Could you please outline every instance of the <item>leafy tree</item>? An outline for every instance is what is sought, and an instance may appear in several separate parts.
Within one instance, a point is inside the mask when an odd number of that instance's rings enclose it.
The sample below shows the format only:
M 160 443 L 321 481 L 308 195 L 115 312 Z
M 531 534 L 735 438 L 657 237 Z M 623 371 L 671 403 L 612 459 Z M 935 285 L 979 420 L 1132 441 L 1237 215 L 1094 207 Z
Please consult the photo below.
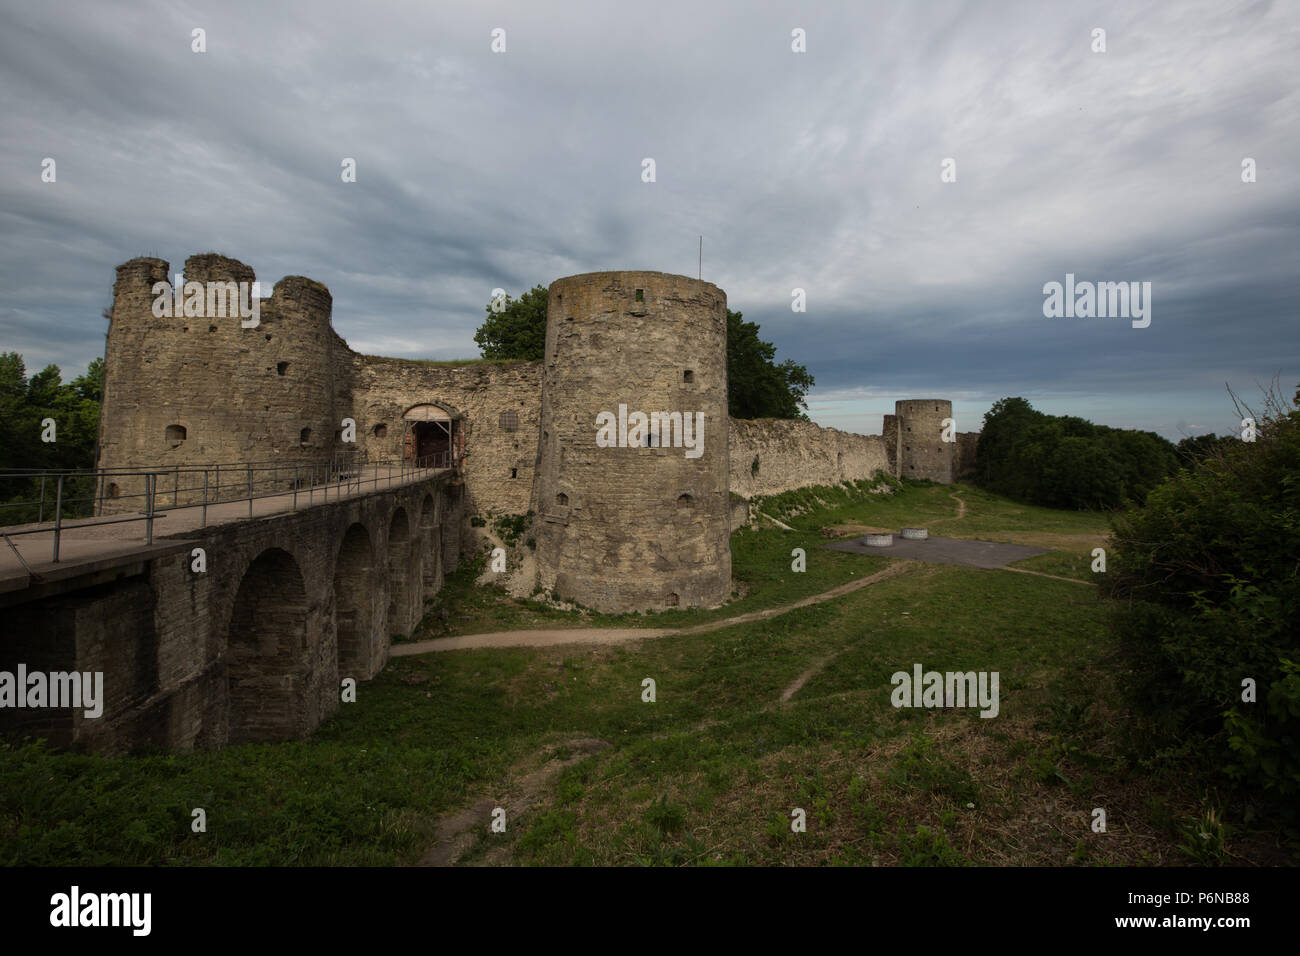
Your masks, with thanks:
M 89 363 L 87 370 L 83 375 L 77 377 L 71 384 L 80 398 L 96 402 L 102 402 L 104 381 L 104 357 L 97 357 Z
M 1232 443 L 1240 440 L 1234 435 L 1218 436 L 1213 433 L 1202 435 L 1185 437 L 1177 443 L 1176 449 L 1181 462 L 1185 465 L 1192 465 L 1209 456 L 1220 456 L 1227 451 Z
M 1177 469 L 1178 459 L 1173 445 L 1155 433 L 1108 428 L 1074 416 L 1052 416 L 1036 411 L 1024 398 L 998 400 L 986 415 L 977 448 L 976 482 L 997 493 L 1051 507 L 1100 509 L 1120 507 L 1127 501 L 1143 501 L 1148 492 Z
M 68 384 L 62 382 L 60 369 L 52 364 L 29 378 L 21 355 L 14 352 L 0 354 L 0 472 L 28 469 L 55 470 L 88 470 L 93 468 L 103 382 L 103 358 L 92 361 L 85 374 Z M 39 480 L 16 476 L 0 479 L 0 506 L 0 525 L 34 521 L 40 514 L 40 506 L 16 504 L 40 497 Z M 93 479 L 80 478 L 65 484 L 65 497 L 69 502 L 90 496 Z M 56 442 L 42 441 L 44 419 L 54 419 Z M 89 513 L 85 503 L 71 503 L 64 509 L 67 516 Z M 46 501 L 45 517 L 51 517 L 52 502 Z
M 761 418 L 774 418 L 808 420 L 805 395 L 815 381 L 806 367 L 788 359 L 778 365 L 775 361 L 775 345 L 760 340 L 758 323 L 744 322 L 742 313 L 727 310 L 727 345 L 728 411 L 732 417 L 748 419 Z
M 36 407 L 47 408 L 52 406 L 58 394 L 59 389 L 62 383 L 60 369 L 52 364 L 30 378 L 28 382 L 28 403 Z
M 1046 417 L 1032 408 L 1031 404 L 1024 398 L 1010 397 L 996 401 L 985 415 L 977 446 L 976 479 L 978 483 L 991 489 L 1003 489 L 1002 493 L 1011 494 L 1006 488 L 1008 479 L 1014 477 L 1014 471 L 1009 466 L 1017 444 L 1027 432 L 1028 427 Z
M 15 352 L 0 353 L 0 398 L 10 397 L 19 398 L 25 395 L 27 390 L 27 378 L 24 360 L 20 354 Z
M 540 362 L 544 357 L 548 291 L 539 284 L 516 300 L 506 295 L 503 310 L 495 312 L 490 301 L 486 307 L 487 319 L 476 332 L 474 338 L 484 358 L 498 360 L 514 359 Z
M 0 469 L 43 467 L 44 451 L 39 437 L 41 414 L 29 401 L 30 388 L 23 357 L 15 352 L 0 354 Z M 17 492 L 17 488 L 0 488 L 0 498 L 7 499 Z

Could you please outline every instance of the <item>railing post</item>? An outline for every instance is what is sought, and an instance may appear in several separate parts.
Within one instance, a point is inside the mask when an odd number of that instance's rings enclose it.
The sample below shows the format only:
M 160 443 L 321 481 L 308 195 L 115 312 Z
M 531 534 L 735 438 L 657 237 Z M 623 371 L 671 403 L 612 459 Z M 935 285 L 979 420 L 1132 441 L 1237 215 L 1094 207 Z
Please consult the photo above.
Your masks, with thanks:
M 293 486 L 293 510 L 297 510 L 297 502 L 299 482 L 299 467 L 295 464 Z
M 146 544 L 151 546 L 153 537 L 154 501 L 157 475 L 152 473 L 146 473 Z
M 214 493 L 214 502 L 220 502 L 220 464 L 218 463 L 215 470 L 216 487 Z
M 177 465 L 174 470 L 173 506 L 176 507 L 178 503 L 179 468 Z
M 249 512 L 249 519 L 253 514 L 253 488 L 252 465 L 250 461 L 247 465 L 248 498 Z
M 105 476 L 102 470 L 99 474 L 97 483 L 98 491 L 98 502 L 96 510 L 96 516 L 103 516 L 103 502 L 105 487 Z
M 204 472 L 203 501 L 201 527 L 206 527 L 206 517 L 208 498 L 208 472 L 205 467 Z
M 60 541 L 61 531 L 63 480 L 63 476 L 60 472 L 58 479 L 56 497 L 56 509 L 54 533 L 53 546 L 53 561 L 58 563 L 59 559 Z
M 44 499 L 46 483 L 46 477 L 42 474 L 41 481 L 41 497 L 38 512 L 38 523 L 43 523 L 43 515 Z

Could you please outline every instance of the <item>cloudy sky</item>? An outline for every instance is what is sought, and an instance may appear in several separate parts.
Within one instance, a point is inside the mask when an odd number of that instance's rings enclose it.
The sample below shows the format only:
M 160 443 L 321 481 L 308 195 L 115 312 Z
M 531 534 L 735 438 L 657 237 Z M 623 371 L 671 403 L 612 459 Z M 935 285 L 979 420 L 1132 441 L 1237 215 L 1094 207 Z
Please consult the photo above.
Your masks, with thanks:
M 873 434 L 897 397 L 951 397 L 960 430 L 975 430 L 992 400 L 1022 394 L 1042 410 L 1179 436 L 1236 427 L 1224 383 L 1249 399 L 1277 375 L 1288 395 L 1300 380 L 1300 193 L 1297 189 L 1299 5 L 1291 3 L 858 2 L 828 3 L 592 2 L 6 3 L 0 21 L 0 351 L 22 351 L 30 372 L 54 361 L 69 379 L 101 352 L 115 265 L 138 255 L 162 256 L 178 272 L 189 255 L 213 250 L 249 263 L 264 282 L 299 273 L 326 283 L 334 297 L 333 325 L 359 352 L 440 359 L 477 356 L 472 337 L 494 286 L 517 293 L 565 275 L 614 268 L 696 274 L 698 235 L 704 235 L 703 272 L 779 349 L 816 375 L 810 414 L 821 424 Z M 1044 283 L 1150 281 L 1151 325 L 1135 329 L 1128 318 L 1045 318 Z M 343 158 L 356 159 L 356 183 L 342 182 Z M 806 313 L 791 311 L 793 289 L 806 290 Z M 41 181 L 44 158 L 55 159 L 56 182 Z M 194 28 L 206 31 L 206 53 L 192 51 Z M 642 182 L 643 159 L 655 159 L 655 182 Z M 793 52 L 795 28 L 805 31 L 806 52 Z M 1245 159 L 1253 159 L 1256 182 L 1242 182 Z M 955 161 L 955 182 L 943 182 L 944 160 Z M 491 50 L 496 29 L 504 30 L 505 52 Z

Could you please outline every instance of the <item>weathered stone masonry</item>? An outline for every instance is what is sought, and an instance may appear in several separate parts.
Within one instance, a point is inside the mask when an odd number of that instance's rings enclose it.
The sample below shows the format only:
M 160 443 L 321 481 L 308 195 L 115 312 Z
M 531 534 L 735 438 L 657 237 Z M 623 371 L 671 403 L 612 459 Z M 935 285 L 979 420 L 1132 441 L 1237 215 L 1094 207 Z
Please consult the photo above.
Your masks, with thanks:
M 340 706 L 340 680 L 372 678 L 387 662 L 391 635 L 409 633 L 420 618 L 424 601 L 441 587 L 443 574 L 455 569 L 462 497 L 453 475 L 444 473 L 412 485 L 255 520 L 239 521 L 187 533 L 170 552 L 126 559 L 77 577 L 0 595 L 5 634 L 0 643 L 0 670 L 14 671 L 20 661 L 30 670 L 104 672 L 105 702 L 101 718 L 86 718 L 81 710 L 0 709 L 0 733 L 42 735 L 57 744 L 110 752 L 149 746 L 173 750 L 220 747 L 249 741 L 303 738 Z M 208 571 L 198 574 L 191 569 L 191 549 L 205 549 Z
M 282 278 L 262 306 L 259 327 L 247 330 L 234 318 L 155 318 L 151 313 L 154 283 L 170 279 L 168 262 L 138 258 L 119 266 L 108 342 L 99 465 L 105 468 L 162 467 L 245 460 L 325 463 L 339 451 L 355 448 L 372 457 L 403 457 L 404 419 L 420 408 L 435 407 L 456 418 L 464 444 L 465 517 L 523 513 L 536 507 L 538 467 L 546 455 L 541 424 L 546 391 L 576 397 L 585 382 L 593 387 L 581 400 L 605 400 L 616 380 L 645 373 L 659 361 L 679 376 L 688 369 L 699 375 L 694 384 L 674 379 L 674 389 L 652 388 L 646 399 L 688 397 L 725 376 L 725 340 L 696 339 L 686 296 L 642 301 L 639 313 L 602 301 L 581 321 L 557 301 L 548 343 L 561 344 L 560 361 L 446 364 L 359 355 L 330 326 L 331 297 L 324 285 L 303 277 Z M 942 443 L 940 422 L 952 413 L 949 401 L 902 400 L 884 420 L 883 436 L 863 436 L 791 421 L 729 422 L 723 442 L 713 437 L 709 449 L 729 443 L 728 489 L 747 498 L 803 486 L 869 477 L 877 470 L 947 482 L 973 467 L 973 435 Z M 253 281 L 253 269 L 235 260 L 208 253 L 186 260 L 185 281 Z M 623 481 L 616 466 L 607 472 L 583 471 L 584 494 L 614 492 Z M 558 281 L 574 283 L 614 276 L 653 276 L 661 285 L 687 281 L 660 273 L 599 273 Z M 356 420 L 356 446 L 338 440 L 344 418 Z M 556 481 L 576 450 L 566 450 L 553 463 Z M 116 480 L 119 496 L 141 490 Z M 139 500 L 124 501 L 122 510 L 139 510 Z M 609 367 L 610 356 L 629 360 Z
M 550 286 L 542 395 L 540 468 L 535 493 L 538 586 L 554 594 L 606 612 L 720 605 L 732 591 L 729 529 L 725 294 L 712 283 L 656 272 L 602 272 L 559 279 Z M 651 433 L 614 436 L 623 447 L 601 447 L 595 423 L 602 413 L 610 417 L 675 415 Z
M 0 731 L 43 734 L 56 742 L 103 751 L 150 745 L 178 749 L 303 737 L 338 707 L 342 677 L 371 678 L 386 662 L 391 634 L 407 634 L 462 553 L 481 547 L 468 519 L 535 512 L 536 583 L 556 594 L 607 611 L 716 605 L 731 592 L 728 532 L 744 512 L 741 499 L 889 473 L 951 481 L 973 467 L 974 434 L 943 444 L 938 433 L 952 406 L 944 400 L 900 401 L 879 436 L 863 436 L 794 421 L 735 421 L 726 417 L 725 294 L 713 284 L 657 272 L 597 273 L 558 280 L 552 285 L 544 362 L 425 362 L 358 355 L 332 330 L 329 289 L 304 276 L 283 278 L 261 304 L 259 326 L 245 329 L 237 315 L 154 317 L 155 286 L 173 278 L 163 259 L 135 259 L 118 267 L 108 339 L 98 465 L 107 470 L 254 461 L 321 466 L 345 450 L 383 459 L 453 454 L 459 466 L 403 488 L 313 506 L 303 511 L 209 527 L 175 542 L 174 550 L 112 561 L 82 575 L 0 596 L 5 622 L 0 667 L 105 672 L 105 717 L 87 720 L 79 711 L 0 711 Z M 595 415 L 631 411 L 704 413 L 703 455 L 688 458 L 681 447 L 597 447 Z M 187 282 L 253 282 L 251 267 L 210 253 L 186 261 Z M 106 480 L 104 512 L 141 510 L 132 477 Z M 190 570 L 192 547 L 208 550 L 208 573 Z M 355 420 L 356 445 L 342 442 L 343 421 Z

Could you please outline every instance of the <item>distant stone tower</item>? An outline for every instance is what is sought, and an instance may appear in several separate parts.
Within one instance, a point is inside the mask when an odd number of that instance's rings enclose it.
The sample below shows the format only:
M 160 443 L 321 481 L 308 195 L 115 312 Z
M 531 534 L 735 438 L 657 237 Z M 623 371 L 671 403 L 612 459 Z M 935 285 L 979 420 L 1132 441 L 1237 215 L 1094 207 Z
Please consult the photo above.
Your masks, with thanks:
M 597 272 L 558 279 L 550 285 L 542 389 L 541 430 L 534 496 L 539 586 L 561 597 L 604 612 L 718 606 L 730 596 L 728 408 L 726 370 L 726 295 L 713 284 L 664 272 Z
M 175 281 L 165 260 L 140 257 L 118 266 L 105 360 L 105 392 L 100 427 L 98 467 L 105 469 L 179 466 L 254 461 L 327 462 L 340 446 L 335 437 L 340 427 L 333 353 L 342 342 L 330 326 L 331 297 L 324 285 L 303 277 L 286 277 L 276 284 L 273 297 L 260 300 L 257 327 L 245 327 L 236 307 L 210 310 L 206 295 L 201 315 L 154 316 L 155 284 Z M 255 277 L 250 266 L 217 254 L 190 256 L 183 273 L 185 284 L 252 283 Z M 143 499 L 127 497 L 143 493 L 143 479 L 109 476 L 103 480 L 104 512 L 142 511 Z M 157 490 L 170 504 L 172 484 L 162 477 Z M 179 502 L 201 499 L 201 491 L 178 495 Z M 231 471 L 232 494 L 239 477 Z
M 899 477 L 927 479 L 946 484 L 953 483 L 956 442 L 955 429 L 952 435 L 953 442 L 942 441 L 943 421 L 952 417 L 951 401 L 937 399 L 897 400 L 892 423 L 886 415 L 885 436 L 894 435 Z

